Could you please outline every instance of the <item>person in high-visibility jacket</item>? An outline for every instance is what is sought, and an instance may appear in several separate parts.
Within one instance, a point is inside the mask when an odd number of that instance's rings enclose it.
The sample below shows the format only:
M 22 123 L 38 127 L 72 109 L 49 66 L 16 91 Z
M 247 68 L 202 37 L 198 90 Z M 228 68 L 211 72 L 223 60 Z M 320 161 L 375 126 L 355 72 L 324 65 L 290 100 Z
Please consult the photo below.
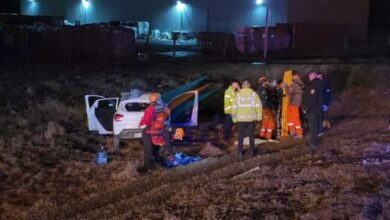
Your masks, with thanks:
M 226 140 L 226 141 L 231 137 L 231 133 L 233 125 L 232 116 L 232 104 L 240 88 L 240 86 L 238 80 L 232 80 L 230 86 L 225 90 L 224 97 L 224 111 L 225 115 L 224 130 L 224 140 Z
M 262 117 L 262 107 L 260 99 L 257 93 L 250 88 L 251 86 L 249 81 L 245 80 L 242 84 L 242 88 L 239 92 L 234 100 L 232 108 L 232 116 L 233 122 L 237 122 L 239 136 L 238 137 L 238 155 L 241 156 L 243 155 L 243 142 L 245 130 L 247 129 L 248 133 L 252 157 L 255 153 L 255 143 L 254 136 L 256 121 L 261 121 Z

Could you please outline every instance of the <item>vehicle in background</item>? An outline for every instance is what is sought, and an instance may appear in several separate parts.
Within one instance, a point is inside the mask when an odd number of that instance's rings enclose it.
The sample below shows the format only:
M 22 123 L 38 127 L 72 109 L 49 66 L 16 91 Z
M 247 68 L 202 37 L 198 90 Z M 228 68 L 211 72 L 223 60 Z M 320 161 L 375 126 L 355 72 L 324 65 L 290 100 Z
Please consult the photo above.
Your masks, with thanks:
M 121 141 L 142 139 L 142 129 L 138 127 L 145 110 L 150 105 L 149 97 L 150 93 L 134 93 L 133 91 L 129 93 L 122 93 L 122 97 L 120 99 L 116 97 L 112 98 L 107 98 L 97 95 L 85 95 L 86 110 L 88 119 L 88 129 L 101 135 L 114 135 L 114 147 L 119 148 Z M 181 94 L 171 99 L 167 104 L 167 106 L 170 110 L 170 123 L 173 128 L 180 127 L 186 127 L 197 126 L 198 122 L 198 90 L 193 90 Z M 161 104 L 163 104 L 163 100 L 160 100 Z

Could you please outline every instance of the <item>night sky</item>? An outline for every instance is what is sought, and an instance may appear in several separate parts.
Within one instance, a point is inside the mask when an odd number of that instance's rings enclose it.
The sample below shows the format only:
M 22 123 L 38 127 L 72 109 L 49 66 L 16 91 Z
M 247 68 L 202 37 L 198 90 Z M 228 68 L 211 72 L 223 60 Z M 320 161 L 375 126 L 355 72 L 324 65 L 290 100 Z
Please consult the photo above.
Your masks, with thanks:
M 386 29 L 390 29 L 390 0 L 370 0 L 370 10 L 369 25 L 369 29 L 373 30 L 378 29 L 382 29 L 382 30 Z
M 20 13 L 20 1 L 18 0 L 0 0 L 0 13 Z

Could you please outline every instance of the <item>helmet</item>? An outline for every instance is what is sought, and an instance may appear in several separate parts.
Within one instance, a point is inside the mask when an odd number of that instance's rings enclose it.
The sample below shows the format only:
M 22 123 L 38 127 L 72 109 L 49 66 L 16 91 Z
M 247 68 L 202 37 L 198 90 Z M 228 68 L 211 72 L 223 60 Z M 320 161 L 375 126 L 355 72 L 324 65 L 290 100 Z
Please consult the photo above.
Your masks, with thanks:
M 149 99 L 151 102 L 155 102 L 158 101 L 159 97 L 160 96 L 156 93 L 151 93 L 149 97 Z
M 174 139 L 177 140 L 182 140 L 185 134 L 184 129 L 182 128 L 178 128 L 175 130 Z
M 260 76 L 258 80 L 258 82 L 262 82 L 267 81 L 267 78 L 264 76 Z

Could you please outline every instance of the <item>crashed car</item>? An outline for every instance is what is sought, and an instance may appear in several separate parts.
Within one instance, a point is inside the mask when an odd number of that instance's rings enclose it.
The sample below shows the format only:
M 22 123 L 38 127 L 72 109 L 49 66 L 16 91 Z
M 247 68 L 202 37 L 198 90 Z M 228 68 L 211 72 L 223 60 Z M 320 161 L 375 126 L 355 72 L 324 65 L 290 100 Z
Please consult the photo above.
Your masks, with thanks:
M 121 99 L 115 97 L 113 98 L 106 98 L 102 96 L 94 95 L 86 95 L 85 98 L 86 108 L 88 120 L 88 129 L 101 135 L 114 135 L 114 146 L 118 148 L 121 141 L 141 139 L 142 137 L 142 130 L 139 126 L 140 122 L 145 110 L 150 105 L 149 97 L 150 93 L 144 93 L 137 96 L 129 96 L 128 93 L 123 93 Z M 167 107 L 171 110 L 170 119 L 171 127 L 184 127 L 197 126 L 198 120 L 198 91 L 196 90 L 183 93 L 171 99 L 167 104 Z M 159 102 L 163 102 L 161 98 Z

